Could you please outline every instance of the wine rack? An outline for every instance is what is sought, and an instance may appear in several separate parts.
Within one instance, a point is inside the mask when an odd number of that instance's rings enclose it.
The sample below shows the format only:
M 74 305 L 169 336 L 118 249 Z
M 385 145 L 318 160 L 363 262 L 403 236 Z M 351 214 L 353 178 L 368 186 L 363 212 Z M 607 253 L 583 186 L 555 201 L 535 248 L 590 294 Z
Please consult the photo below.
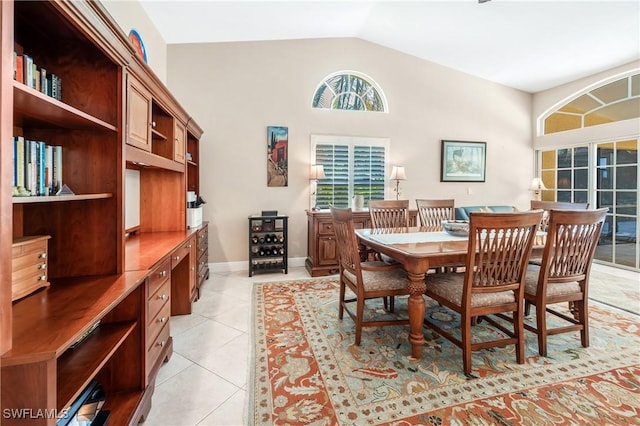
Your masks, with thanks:
M 252 216 L 248 217 L 249 243 L 249 277 L 252 277 L 254 273 L 258 273 L 280 271 L 286 274 L 288 273 L 287 251 L 288 238 L 287 234 L 288 216 L 277 215 L 269 216 Z

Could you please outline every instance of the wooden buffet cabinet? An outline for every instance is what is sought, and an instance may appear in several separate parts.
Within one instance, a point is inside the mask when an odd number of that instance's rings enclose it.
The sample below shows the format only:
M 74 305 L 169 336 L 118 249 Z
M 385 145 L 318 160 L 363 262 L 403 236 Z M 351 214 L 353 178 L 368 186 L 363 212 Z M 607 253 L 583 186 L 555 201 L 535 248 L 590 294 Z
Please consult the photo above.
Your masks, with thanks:
M 3 58 L 0 79 L 0 410 L 3 425 L 54 425 L 92 380 L 100 381 L 106 393 L 104 409 L 111 411 L 110 425 L 135 425 L 145 418 L 151 406 L 151 397 L 159 367 L 172 353 L 170 315 L 189 314 L 208 275 L 207 224 L 189 230 L 186 223 L 186 190 L 198 189 L 199 142 L 203 132 L 136 52 L 124 34 L 98 1 L 0 1 L 0 53 Z M 18 136 L 62 147 L 62 182 L 74 191 L 72 195 L 12 197 L 14 138 Z M 43 235 L 49 236 L 46 268 L 49 285 L 12 302 L 12 242 Z M 60 99 L 14 79 L 14 52 L 31 56 L 39 72 L 42 68 L 62 79 Z M 140 173 L 140 224 L 134 229 L 124 230 L 124 177 L 126 168 Z
M 313 210 L 307 210 L 308 226 L 308 240 L 307 257 L 305 261 L 305 266 L 307 270 L 312 277 L 331 275 L 339 273 L 338 266 L 338 260 L 337 245 L 335 235 L 333 231 L 333 224 L 330 211 L 326 210 L 315 211 Z M 354 225 L 358 229 L 371 227 L 371 219 L 368 209 L 358 211 L 353 211 Z M 415 226 L 417 222 L 417 210 L 409 210 L 409 217 L 410 225 Z

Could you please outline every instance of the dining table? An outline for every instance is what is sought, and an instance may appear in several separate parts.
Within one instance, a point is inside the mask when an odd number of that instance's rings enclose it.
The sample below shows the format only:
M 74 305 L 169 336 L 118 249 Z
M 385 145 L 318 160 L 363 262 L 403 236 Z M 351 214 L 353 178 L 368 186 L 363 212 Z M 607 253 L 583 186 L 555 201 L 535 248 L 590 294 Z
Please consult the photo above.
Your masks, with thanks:
M 417 359 L 421 358 L 422 347 L 425 343 L 423 331 L 423 323 L 426 307 L 423 295 L 428 284 L 428 270 L 446 267 L 459 267 L 465 265 L 468 251 L 468 237 L 449 234 L 440 227 L 403 227 L 397 228 L 357 229 L 355 231 L 360 244 L 389 257 L 402 264 L 408 276 L 408 287 L 410 294 L 408 300 L 408 311 L 410 327 L 409 341 L 412 347 L 412 357 Z M 544 245 L 544 238 L 535 238 L 532 254 L 541 255 Z M 543 232 L 538 235 L 543 236 Z

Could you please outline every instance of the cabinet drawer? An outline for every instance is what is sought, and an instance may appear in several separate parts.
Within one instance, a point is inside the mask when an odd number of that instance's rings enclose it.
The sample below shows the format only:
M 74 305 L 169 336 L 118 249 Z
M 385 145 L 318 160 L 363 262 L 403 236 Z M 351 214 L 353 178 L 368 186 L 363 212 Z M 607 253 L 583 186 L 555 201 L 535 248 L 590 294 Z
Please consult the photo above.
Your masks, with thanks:
M 192 244 L 191 240 L 187 243 L 186 243 L 172 253 L 171 260 L 171 267 L 174 268 L 183 260 L 183 258 L 189 255 L 191 250 Z
M 158 290 L 149 297 L 148 304 L 148 312 L 147 319 L 155 317 L 158 313 L 164 304 L 170 299 L 171 291 L 171 281 L 167 279 Z
M 170 279 L 171 275 L 171 260 L 168 258 L 164 261 L 156 268 L 154 270 L 149 277 L 148 282 L 149 290 L 148 295 L 150 296 L 154 294 L 158 289 L 165 281 Z
M 159 333 L 162 328 L 169 323 L 171 306 L 167 300 L 156 315 L 150 318 L 147 329 L 147 347 L 150 348 L 152 344 L 155 340 Z
M 33 236 L 21 238 L 14 240 L 12 246 L 12 301 L 24 297 L 38 289 L 49 285 L 48 280 L 48 255 L 47 248 L 49 236 L 44 235 L 42 236 Z
M 149 346 L 147 353 L 147 372 L 151 371 L 151 370 L 157 361 L 162 352 L 164 348 L 168 343 L 170 331 L 169 323 L 166 323 L 161 329 L 160 333 L 158 335 Z
M 318 223 L 318 233 L 321 235 L 334 235 L 333 224 L 333 222 L 329 221 L 322 221 Z

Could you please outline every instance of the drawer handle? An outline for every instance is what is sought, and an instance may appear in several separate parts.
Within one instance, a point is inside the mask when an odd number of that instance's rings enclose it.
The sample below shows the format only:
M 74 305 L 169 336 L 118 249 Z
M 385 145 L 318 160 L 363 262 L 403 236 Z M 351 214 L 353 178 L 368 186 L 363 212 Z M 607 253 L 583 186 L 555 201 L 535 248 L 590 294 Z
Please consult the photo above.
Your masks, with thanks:
M 39 256 L 40 259 L 45 259 L 47 257 L 47 253 L 41 253 Z
M 158 299 L 162 300 L 166 300 L 167 299 L 167 295 L 163 293 L 163 294 L 158 296 Z
M 160 277 L 165 277 L 167 273 L 166 270 L 162 270 L 164 271 L 160 271 L 159 274 Z
M 38 268 L 39 269 L 43 270 L 46 269 L 46 264 L 40 264 Z
M 191 268 L 191 271 L 195 271 L 195 267 L 193 265 Z
M 161 347 L 163 347 L 165 345 L 165 341 L 163 340 L 157 343 L 157 345 Z
M 39 277 L 39 280 L 42 281 L 46 281 L 47 279 L 46 275 L 43 275 Z
M 191 249 L 192 245 L 190 244 L 189 243 L 186 247 L 189 249 Z
M 180 256 L 178 256 L 180 255 L 176 256 L 175 255 L 174 260 L 178 261 L 176 260 L 180 260 Z
M 163 317 L 159 319 L 158 322 L 163 323 L 165 323 L 167 319 L 165 318 L 167 317 Z

